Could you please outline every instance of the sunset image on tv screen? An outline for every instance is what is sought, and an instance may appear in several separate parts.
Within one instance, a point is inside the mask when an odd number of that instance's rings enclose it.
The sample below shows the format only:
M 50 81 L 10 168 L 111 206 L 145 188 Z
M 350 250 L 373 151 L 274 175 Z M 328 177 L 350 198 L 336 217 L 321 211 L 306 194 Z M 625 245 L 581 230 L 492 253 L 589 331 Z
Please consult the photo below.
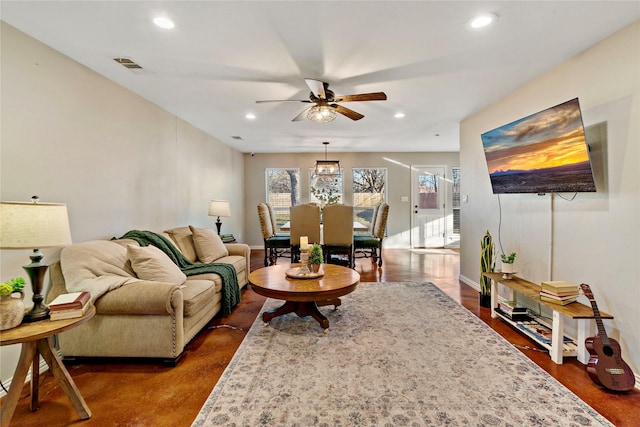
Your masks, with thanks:
M 576 98 L 482 134 L 482 141 L 494 194 L 506 193 L 596 192 L 578 99 Z

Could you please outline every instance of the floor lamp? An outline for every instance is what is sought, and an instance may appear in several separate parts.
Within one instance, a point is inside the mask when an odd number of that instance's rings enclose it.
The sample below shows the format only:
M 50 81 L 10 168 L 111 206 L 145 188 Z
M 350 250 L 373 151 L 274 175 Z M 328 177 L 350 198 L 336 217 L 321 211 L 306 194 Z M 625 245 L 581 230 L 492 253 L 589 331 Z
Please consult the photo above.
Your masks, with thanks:
M 216 226 L 218 235 L 220 235 L 222 223 L 220 220 L 220 217 L 230 217 L 230 205 L 228 201 L 222 200 L 212 200 L 210 204 L 208 216 L 217 216 Z
M 32 309 L 25 314 L 23 322 L 33 322 L 49 318 L 49 309 L 43 304 L 44 298 L 43 292 L 44 280 L 48 265 L 42 261 L 43 255 L 40 249 L 71 244 L 71 237 L 66 204 L 38 203 L 38 198 L 34 196 L 31 203 L 15 202 L 0 202 L 0 249 L 32 249 L 31 263 L 23 267 L 30 278 L 33 294 L 32 300 L 34 304 Z

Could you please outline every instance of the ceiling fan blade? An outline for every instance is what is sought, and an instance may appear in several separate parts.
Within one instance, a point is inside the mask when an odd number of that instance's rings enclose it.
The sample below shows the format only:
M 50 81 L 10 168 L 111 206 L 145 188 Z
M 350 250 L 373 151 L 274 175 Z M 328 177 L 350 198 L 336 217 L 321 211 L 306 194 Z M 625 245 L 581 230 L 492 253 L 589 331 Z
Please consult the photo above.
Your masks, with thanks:
M 312 101 L 308 100 L 264 100 L 254 101 L 257 103 L 261 103 L 280 102 L 294 102 L 311 103 Z
M 372 93 L 359 94 L 340 96 L 336 96 L 335 102 L 343 102 L 366 101 L 376 101 L 387 100 L 387 95 L 383 92 L 376 92 Z
M 307 116 L 307 114 L 311 107 L 307 108 L 291 120 L 294 122 L 304 120 Z
M 326 99 L 325 88 L 325 83 L 321 81 L 312 79 L 305 78 L 304 80 L 310 89 L 313 94 L 322 99 Z
M 331 104 L 330 106 L 334 108 L 336 112 L 341 114 L 355 121 L 361 119 L 365 116 L 345 107 L 341 106 L 337 104 Z

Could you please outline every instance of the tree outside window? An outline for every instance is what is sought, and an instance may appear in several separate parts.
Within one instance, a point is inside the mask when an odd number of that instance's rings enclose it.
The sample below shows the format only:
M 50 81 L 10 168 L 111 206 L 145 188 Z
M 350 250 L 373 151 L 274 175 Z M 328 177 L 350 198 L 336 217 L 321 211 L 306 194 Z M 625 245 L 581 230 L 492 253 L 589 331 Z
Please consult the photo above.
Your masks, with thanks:
M 386 192 L 387 168 L 355 168 L 351 170 L 353 175 L 354 220 L 368 226 L 371 223 L 374 207 L 378 204 L 386 201 Z
M 314 167 L 309 169 L 310 177 L 310 203 L 318 203 L 323 208 L 326 204 L 344 203 L 343 186 L 343 181 L 342 174 L 335 176 L 316 176 Z
M 289 220 L 290 213 L 289 208 L 300 203 L 300 170 L 296 168 L 295 169 L 281 168 L 266 168 L 266 199 L 268 204 L 270 204 L 273 210 L 277 226 L 279 227 Z

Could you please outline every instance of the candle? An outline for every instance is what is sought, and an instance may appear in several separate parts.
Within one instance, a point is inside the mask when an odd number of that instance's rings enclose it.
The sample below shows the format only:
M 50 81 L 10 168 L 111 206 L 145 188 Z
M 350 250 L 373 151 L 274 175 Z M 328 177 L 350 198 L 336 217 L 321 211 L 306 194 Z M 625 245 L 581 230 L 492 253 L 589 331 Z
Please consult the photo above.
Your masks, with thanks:
M 308 237 L 306 236 L 301 236 L 300 239 L 300 250 L 308 250 Z

